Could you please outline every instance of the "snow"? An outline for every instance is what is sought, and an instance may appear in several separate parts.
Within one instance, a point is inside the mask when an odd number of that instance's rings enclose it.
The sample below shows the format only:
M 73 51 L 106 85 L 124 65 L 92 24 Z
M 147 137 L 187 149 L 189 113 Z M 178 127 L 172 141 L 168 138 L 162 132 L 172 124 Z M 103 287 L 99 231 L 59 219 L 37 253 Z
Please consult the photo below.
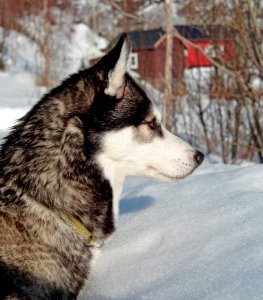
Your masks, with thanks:
M 99 57 L 103 56 L 105 53 L 101 50 L 106 48 L 108 42 L 105 38 L 101 37 L 92 30 L 85 24 L 80 23 L 74 25 L 71 38 L 70 45 L 68 45 L 69 51 L 68 49 L 69 65 L 67 71 L 68 75 L 76 72 L 83 67 L 83 64 L 88 67 L 90 64 L 90 60 Z
M 49 58 L 51 61 L 51 75 L 60 81 L 69 75 L 78 71 L 83 65 L 88 66 L 91 59 L 105 55 L 102 51 L 107 46 L 108 42 L 106 39 L 100 36 L 86 25 L 81 23 L 65 26 L 50 34 L 50 50 Z M 20 33 L 11 30 L 6 32 L 5 44 L 6 52 L 4 57 L 6 66 L 9 72 L 18 74 L 27 72 L 33 74 L 42 74 L 44 66 L 44 58 L 39 46 L 34 41 Z M 41 23 L 42 20 L 35 17 L 34 20 L 28 19 L 23 20 L 29 27 L 33 27 L 33 22 L 37 22 Z M 2 28 L 0 26 L 0 36 L 2 32 Z M 41 34 L 44 32 L 39 32 L 37 36 Z M 39 26 L 39 28 L 43 28 L 43 25 Z M 34 31 L 31 36 L 34 36 Z
M 241 166 L 204 163 L 194 174 L 185 179 L 174 184 L 154 181 L 143 178 L 130 178 L 126 180 L 120 203 L 120 214 L 116 232 L 103 248 L 99 259 L 94 264 L 89 285 L 89 291 L 82 294 L 79 299 L 128 299 L 132 300 L 145 299 L 175 299 L 180 300 L 203 299 L 263 299 L 263 293 L 263 178 L 262 165 L 246 164 Z M 0 73 L 0 135 L 6 134 L 9 127 L 30 108 L 45 90 L 36 91 L 33 80 L 29 75 Z
M 27 37 L 15 31 L 11 30 L 5 34 L 7 35 L 5 42 L 6 52 L 4 57 L 6 66 L 9 70 L 13 72 L 20 73 L 24 71 L 27 71 L 32 73 L 36 73 L 38 67 L 39 67 L 36 63 L 36 58 L 39 64 L 43 63 L 43 59 L 40 53 L 39 47 L 34 43 Z
M 7 133 L 8 129 L 14 125 L 16 120 L 22 117 L 39 98 L 45 91 L 45 88 L 37 87 L 34 84 L 32 76 L 26 73 L 12 74 L 8 73 L 0 72 L 0 138 L 4 136 Z
M 147 24 L 144 26 L 149 28 L 149 27 L 153 29 L 157 28 L 159 26 L 164 27 L 165 25 L 165 21 L 164 10 L 162 1 L 157 2 L 153 1 L 147 2 L 149 1 L 145 1 L 144 5 L 141 6 L 138 11 L 138 16 L 142 18 L 147 20 Z M 172 15 L 174 22 L 174 24 L 181 25 L 185 25 L 186 23 L 186 19 L 179 12 L 181 7 L 180 2 L 177 1 L 177 2 L 172 5 Z
M 263 175 L 261 166 L 255 165 L 241 167 L 207 163 L 193 175 L 175 184 L 156 182 L 140 178 L 129 178 L 126 182 L 120 205 L 120 216 L 118 230 L 110 241 L 105 247 L 101 256 L 94 267 L 90 284 L 90 290 L 88 299 L 262 299 L 263 293 L 263 221 L 262 217 Z
M 184 73 L 186 86 L 193 93 L 199 94 L 201 92 L 202 95 L 208 95 L 210 91 L 209 89 L 210 85 L 211 77 L 214 73 L 214 69 L 209 67 L 198 67 L 200 68 L 195 68 L 185 69 Z
M 79 24 L 74 25 L 74 32 L 72 38 L 72 50 L 70 51 L 70 55 L 72 58 L 79 59 L 85 59 L 89 60 L 93 58 L 99 57 L 104 55 L 104 53 L 100 50 L 98 49 L 105 49 L 108 43 L 108 41 L 104 38 L 99 36 L 87 26 L 81 23 Z

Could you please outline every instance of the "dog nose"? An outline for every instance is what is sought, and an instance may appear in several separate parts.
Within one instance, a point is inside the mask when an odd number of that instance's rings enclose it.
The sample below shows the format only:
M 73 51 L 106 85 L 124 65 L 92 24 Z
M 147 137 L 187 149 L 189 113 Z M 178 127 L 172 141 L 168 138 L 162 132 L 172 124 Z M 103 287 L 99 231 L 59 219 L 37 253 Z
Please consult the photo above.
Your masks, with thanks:
M 201 165 L 204 159 L 204 154 L 201 152 L 197 150 L 196 152 L 195 150 L 195 155 L 194 156 L 195 160 L 199 166 L 200 165 Z

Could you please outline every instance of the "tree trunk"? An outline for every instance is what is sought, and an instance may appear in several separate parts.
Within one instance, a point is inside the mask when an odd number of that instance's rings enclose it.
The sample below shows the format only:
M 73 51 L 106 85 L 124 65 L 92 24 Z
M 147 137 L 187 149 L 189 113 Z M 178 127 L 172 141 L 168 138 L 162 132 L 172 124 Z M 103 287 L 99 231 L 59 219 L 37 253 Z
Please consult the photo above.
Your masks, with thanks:
M 171 113 L 172 107 L 172 82 L 173 52 L 173 31 L 172 8 L 172 0 L 165 0 L 164 3 L 164 8 L 166 24 L 166 42 L 165 65 L 165 84 L 164 91 L 163 114 L 163 121 L 164 125 L 169 127 L 169 121 Z
M 50 68 L 49 49 L 49 40 L 48 42 L 49 34 L 49 29 L 48 10 L 48 0 L 43 0 L 43 5 L 44 23 L 44 36 L 43 47 L 44 65 L 44 73 L 43 84 L 47 86 L 48 86 L 51 84 L 50 79 Z

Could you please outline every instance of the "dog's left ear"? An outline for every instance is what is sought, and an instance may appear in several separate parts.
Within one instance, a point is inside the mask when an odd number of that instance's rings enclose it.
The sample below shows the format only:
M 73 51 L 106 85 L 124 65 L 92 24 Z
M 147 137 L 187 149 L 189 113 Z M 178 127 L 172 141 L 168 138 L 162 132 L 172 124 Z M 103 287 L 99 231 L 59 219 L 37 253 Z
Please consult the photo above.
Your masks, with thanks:
M 104 81 L 104 93 L 110 96 L 120 98 L 123 94 L 124 89 L 125 85 L 125 74 L 127 70 L 128 65 L 128 61 L 130 50 L 130 46 L 127 40 L 127 34 L 123 33 L 119 40 L 113 49 L 97 63 L 97 67 L 102 80 Z

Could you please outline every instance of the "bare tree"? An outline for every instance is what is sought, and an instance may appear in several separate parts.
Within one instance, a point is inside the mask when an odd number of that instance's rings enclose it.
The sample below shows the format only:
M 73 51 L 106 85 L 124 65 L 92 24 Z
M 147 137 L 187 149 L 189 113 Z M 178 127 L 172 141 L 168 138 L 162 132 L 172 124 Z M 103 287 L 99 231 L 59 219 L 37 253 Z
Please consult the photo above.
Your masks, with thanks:
M 48 0 L 43 0 L 43 10 L 44 30 L 43 47 L 44 65 L 44 69 L 43 80 L 42 84 L 46 86 L 50 86 L 51 85 L 50 70 L 50 60 L 49 41 L 49 35 L 50 31 L 49 27 L 50 27 L 48 15 Z
M 172 0 L 165 0 L 164 3 L 164 8 L 166 24 L 166 41 L 165 64 L 165 85 L 164 90 L 163 113 L 163 119 L 164 125 L 169 127 L 169 118 L 172 112 L 172 91 L 173 71 L 172 73 L 173 67 L 173 24 L 172 11 L 173 13 L 172 6 Z
M 192 85 L 195 81 L 197 86 L 203 85 L 204 79 L 209 81 L 206 85 L 205 98 L 203 91 L 188 89 L 186 98 L 192 110 L 196 112 L 196 117 L 191 120 L 195 122 L 195 129 L 188 134 L 193 134 L 205 141 L 207 145 L 208 152 L 219 154 L 225 163 L 237 162 L 241 159 L 251 159 L 256 158 L 263 164 L 263 130 L 262 126 L 263 116 L 263 64 L 262 31 L 260 27 L 260 18 L 262 18 L 262 4 L 260 7 L 259 1 L 249 0 L 211 1 L 195 0 L 185 2 L 184 13 L 188 19 L 192 19 L 194 23 L 201 26 L 203 33 L 210 36 L 210 42 L 213 46 L 213 55 L 209 54 L 201 47 L 185 38 L 175 31 L 175 35 L 185 46 L 195 48 L 200 54 L 205 55 L 213 66 L 207 74 L 203 74 L 191 81 Z M 218 43 L 219 39 L 228 40 L 227 44 L 220 48 Z M 196 101 L 197 93 L 200 93 L 200 101 Z

